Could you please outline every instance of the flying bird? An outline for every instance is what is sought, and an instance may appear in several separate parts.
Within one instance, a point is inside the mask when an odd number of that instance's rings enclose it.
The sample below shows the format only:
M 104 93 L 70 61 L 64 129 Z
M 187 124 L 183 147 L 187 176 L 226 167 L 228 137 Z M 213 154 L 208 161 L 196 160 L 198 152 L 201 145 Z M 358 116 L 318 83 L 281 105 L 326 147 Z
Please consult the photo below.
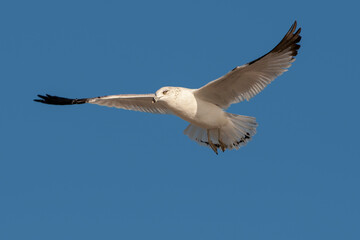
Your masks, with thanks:
M 90 98 L 72 99 L 48 95 L 38 95 L 39 99 L 34 99 L 34 101 L 54 105 L 66 105 L 83 104 L 87 103 L 130 110 L 162 114 L 173 114 L 190 123 L 184 131 L 189 138 L 196 141 L 200 144 L 209 147 L 217 154 L 220 148 L 223 152 L 227 149 L 238 149 L 249 141 L 256 132 L 257 123 L 254 117 L 233 114 L 224 111 L 232 104 L 250 99 L 261 91 L 277 77 L 287 70 L 294 61 L 300 47 L 299 42 L 301 38 L 300 34 L 301 28 L 297 28 L 296 20 L 278 45 L 265 55 L 255 60 L 241 66 L 238 66 L 223 76 L 197 89 L 192 89 L 181 87 L 163 87 L 157 90 L 155 94 L 127 94 L 113 95 Z

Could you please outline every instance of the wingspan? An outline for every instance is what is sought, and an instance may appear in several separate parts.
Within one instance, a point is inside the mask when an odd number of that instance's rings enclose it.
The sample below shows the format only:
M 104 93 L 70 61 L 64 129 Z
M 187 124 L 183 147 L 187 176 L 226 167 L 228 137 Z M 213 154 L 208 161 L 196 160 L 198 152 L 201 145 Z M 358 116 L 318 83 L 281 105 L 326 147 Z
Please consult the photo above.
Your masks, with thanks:
M 41 99 L 33 99 L 35 101 L 47 104 L 58 105 L 68 105 L 89 103 L 94 104 L 111 107 L 122 108 L 122 109 L 153 113 L 166 114 L 171 114 L 170 110 L 160 102 L 152 103 L 152 101 L 155 95 L 153 94 L 134 94 L 112 95 L 92 98 L 72 99 L 54 96 L 46 94 L 45 96 L 41 95 L 37 96 Z
M 287 70 L 295 60 L 294 56 L 296 56 L 300 45 L 298 43 L 302 37 L 300 36 L 301 28 L 300 28 L 295 32 L 297 25 L 296 20 L 287 33 L 277 46 L 265 55 L 247 64 L 235 68 L 225 75 L 207 84 L 194 92 L 197 97 L 217 105 L 224 109 L 228 108 L 231 104 L 250 99 L 261 91 L 277 77 Z

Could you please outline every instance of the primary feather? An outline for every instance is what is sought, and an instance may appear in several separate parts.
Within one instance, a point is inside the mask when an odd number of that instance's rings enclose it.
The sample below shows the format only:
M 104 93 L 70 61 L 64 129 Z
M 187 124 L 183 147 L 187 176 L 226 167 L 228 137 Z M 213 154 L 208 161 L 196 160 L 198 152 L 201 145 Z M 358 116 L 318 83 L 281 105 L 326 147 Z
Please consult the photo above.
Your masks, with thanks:
M 300 35 L 301 27 L 295 32 L 297 24 L 296 20 L 288 32 L 277 46 L 267 54 L 247 64 L 235 68 L 225 75 L 207 84 L 196 91 L 195 95 L 200 98 L 213 103 L 225 109 L 234 103 L 240 102 L 244 100 L 248 100 L 257 94 L 261 91 L 278 76 L 287 70 L 295 60 L 294 56 L 296 56 L 300 45 L 296 44 L 302 39 Z

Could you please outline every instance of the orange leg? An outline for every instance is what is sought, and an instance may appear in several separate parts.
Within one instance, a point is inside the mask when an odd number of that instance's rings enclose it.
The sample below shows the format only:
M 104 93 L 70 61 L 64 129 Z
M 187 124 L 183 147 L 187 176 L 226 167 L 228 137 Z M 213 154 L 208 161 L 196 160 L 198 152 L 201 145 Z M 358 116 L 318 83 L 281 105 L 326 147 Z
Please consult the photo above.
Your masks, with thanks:
M 212 150 L 217 154 L 218 154 L 217 148 L 212 142 L 210 136 L 210 131 L 211 130 L 207 129 L 208 142 Z
M 226 148 L 226 145 L 221 141 L 220 132 L 220 128 L 218 128 L 218 141 L 220 145 L 221 150 L 224 152 Z

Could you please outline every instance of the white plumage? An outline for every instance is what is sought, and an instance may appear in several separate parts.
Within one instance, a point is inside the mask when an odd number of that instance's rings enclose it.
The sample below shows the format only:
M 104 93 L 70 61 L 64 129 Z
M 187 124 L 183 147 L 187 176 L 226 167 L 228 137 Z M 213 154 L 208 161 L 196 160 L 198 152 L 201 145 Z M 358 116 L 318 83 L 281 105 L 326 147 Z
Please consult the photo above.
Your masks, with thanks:
M 165 114 L 173 114 L 191 123 L 184 131 L 187 136 L 202 145 L 209 146 L 216 154 L 219 147 L 223 152 L 226 149 L 237 149 L 241 146 L 246 144 L 256 132 L 257 124 L 255 118 L 246 116 L 232 114 L 224 111 L 232 104 L 250 99 L 262 90 L 278 76 L 287 70 L 295 60 L 299 46 L 301 27 L 296 31 L 296 20 L 288 32 L 277 46 L 267 54 L 247 64 L 235 68 L 225 75 L 213 81 L 198 89 L 189 89 L 181 87 L 165 87 L 161 88 L 154 94 L 139 94 L 115 95 L 92 98 L 75 99 L 71 99 L 47 95 L 46 96 L 38 95 L 41 99 L 34 99 L 36 101 L 48 104 L 61 105 L 65 105 L 89 103 L 105 106 L 145 112 Z

